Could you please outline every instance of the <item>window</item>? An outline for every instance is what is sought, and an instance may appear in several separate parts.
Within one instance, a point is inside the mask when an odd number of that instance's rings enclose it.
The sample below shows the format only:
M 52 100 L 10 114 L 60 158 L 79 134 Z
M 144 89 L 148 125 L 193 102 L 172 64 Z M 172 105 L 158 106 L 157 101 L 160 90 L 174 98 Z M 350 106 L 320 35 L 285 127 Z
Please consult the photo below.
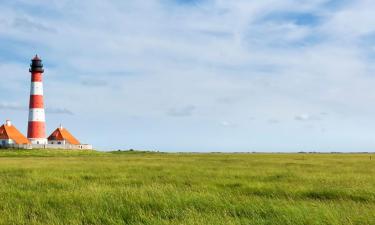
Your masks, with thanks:
M 58 142 L 59 146 L 61 143 L 62 142 Z
M 4 139 L 2 142 L 2 145 L 5 145 L 6 143 L 6 141 Z

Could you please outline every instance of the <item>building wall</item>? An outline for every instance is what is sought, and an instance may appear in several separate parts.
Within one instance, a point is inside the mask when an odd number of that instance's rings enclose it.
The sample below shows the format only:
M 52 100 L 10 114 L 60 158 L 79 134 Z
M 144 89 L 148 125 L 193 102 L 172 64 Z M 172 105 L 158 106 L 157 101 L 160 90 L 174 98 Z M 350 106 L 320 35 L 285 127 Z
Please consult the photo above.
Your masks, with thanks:
M 0 146 L 14 144 L 14 141 L 11 139 L 0 139 Z
M 48 144 L 51 145 L 63 145 L 67 144 L 65 140 L 59 141 L 61 140 L 54 140 L 52 141 L 48 141 Z
M 10 144 L 5 146 L 9 148 L 20 149 L 58 149 L 77 150 L 92 150 L 94 146 L 85 144 L 80 145 L 60 144 L 48 144 L 44 145 L 30 144 L 24 145 L 14 144 Z

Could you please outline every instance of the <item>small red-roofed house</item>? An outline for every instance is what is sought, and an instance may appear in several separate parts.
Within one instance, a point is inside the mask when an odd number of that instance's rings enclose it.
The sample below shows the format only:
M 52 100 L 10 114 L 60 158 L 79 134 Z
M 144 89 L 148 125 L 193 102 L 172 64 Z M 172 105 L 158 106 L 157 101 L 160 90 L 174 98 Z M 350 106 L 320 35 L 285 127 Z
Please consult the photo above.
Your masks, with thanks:
M 30 144 L 29 140 L 14 126 L 12 125 L 11 121 L 7 120 L 5 124 L 0 127 L 0 146 L 7 146 L 16 144 L 17 145 L 23 145 Z
M 61 126 L 55 130 L 48 138 L 48 144 L 59 145 L 81 145 L 81 143 L 66 129 Z

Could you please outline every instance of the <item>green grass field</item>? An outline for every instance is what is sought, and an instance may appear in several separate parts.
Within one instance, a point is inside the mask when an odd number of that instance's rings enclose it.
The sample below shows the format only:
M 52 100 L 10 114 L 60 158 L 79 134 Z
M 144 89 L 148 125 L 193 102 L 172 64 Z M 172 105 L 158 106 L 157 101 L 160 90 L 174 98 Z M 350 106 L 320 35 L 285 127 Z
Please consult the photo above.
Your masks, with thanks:
M 86 151 L 20 151 L 1 150 L 0 155 L 0 224 L 194 224 L 366 224 L 375 224 L 375 157 L 370 161 L 370 154 L 174 154 L 131 152 L 121 152 L 105 153 Z

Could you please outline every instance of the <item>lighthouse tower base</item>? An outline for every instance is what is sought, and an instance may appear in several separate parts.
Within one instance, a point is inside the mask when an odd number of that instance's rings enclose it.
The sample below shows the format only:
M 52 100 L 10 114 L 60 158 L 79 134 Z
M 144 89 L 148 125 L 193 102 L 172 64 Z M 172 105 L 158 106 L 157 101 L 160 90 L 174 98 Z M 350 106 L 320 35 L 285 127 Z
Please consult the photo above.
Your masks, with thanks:
M 45 138 L 29 138 L 30 143 L 34 145 L 44 145 L 48 144 L 48 140 Z

